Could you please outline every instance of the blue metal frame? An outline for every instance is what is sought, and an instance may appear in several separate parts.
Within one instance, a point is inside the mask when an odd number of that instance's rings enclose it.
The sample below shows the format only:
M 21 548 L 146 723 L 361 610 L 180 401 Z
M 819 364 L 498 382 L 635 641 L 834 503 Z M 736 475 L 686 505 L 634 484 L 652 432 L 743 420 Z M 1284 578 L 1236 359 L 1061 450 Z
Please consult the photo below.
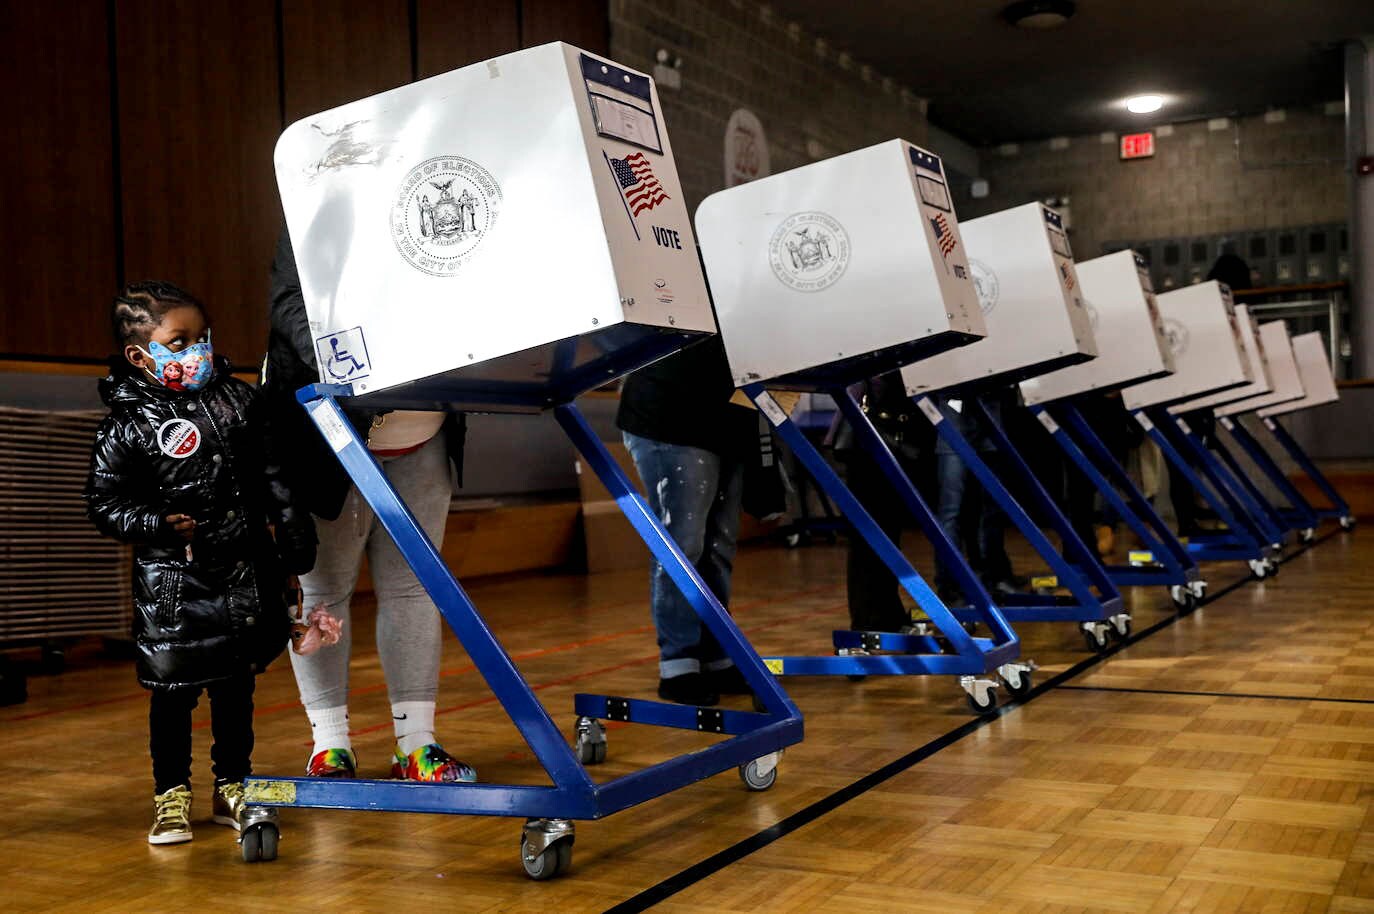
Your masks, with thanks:
M 1300 508 L 1276 504 L 1262 490 L 1221 438 L 1215 437 L 1209 450 L 1219 458 L 1228 469 L 1232 477 L 1238 481 L 1249 495 L 1251 501 L 1257 503 L 1263 510 L 1272 528 L 1282 531 L 1298 532 L 1313 526 L 1315 519 L 1303 513 Z M 1232 424 L 1228 418 L 1223 424 Z
M 1274 437 L 1331 503 L 1331 507 L 1315 509 L 1320 517 L 1338 519 L 1344 524 L 1354 521 L 1350 506 L 1316 465 L 1301 446 L 1288 432 L 1275 417 L 1264 417 L 1261 421 Z
M 1319 523 L 1321 518 L 1318 512 L 1285 475 L 1266 449 L 1252 436 L 1239 420 L 1224 416 L 1217 419 L 1232 439 L 1289 503 L 1289 508 L 1279 511 L 1297 529 L 1314 529 Z
M 1107 566 L 1106 572 L 1118 586 L 1185 586 L 1201 583 L 1201 573 L 1194 558 L 1136 486 L 1128 474 L 1070 400 L 1053 404 L 1053 410 L 1042 404 L 1030 409 L 1069 458 L 1084 474 L 1151 555 L 1153 564 L 1138 566 Z
M 568 743 L 344 415 L 337 399 L 353 395 L 350 386 L 312 385 L 297 395 L 464 648 L 552 782 L 552 787 L 279 777 L 249 779 L 249 795 L 254 805 L 334 808 L 568 819 L 597 819 L 769 754 L 802 740 L 802 720 L 799 712 L 573 404 L 565 403 L 553 408 L 557 420 L 639 534 L 743 675 L 765 710 L 761 712 L 724 711 L 706 728 L 694 707 L 639 700 L 625 701 L 619 720 L 732 735 L 729 739 L 604 783 L 593 782 Z M 607 696 L 579 695 L 574 699 L 579 715 L 606 717 Z M 429 399 L 412 404 L 420 409 L 433 402 Z
M 852 394 L 842 386 L 818 388 L 832 396 L 855 433 L 856 444 L 872 458 L 934 548 L 937 556 L 971 602 L 966 617 L 987 626 L 992 638 L 974 638 L 892 542 L 795 423 L 777 405 L 761 383 L 743 387 L 823 491 L 897 578 L 941 635 L 941 640 L 925 635 L 834 631 L 833 642 L 835 649 L 865 648 L 905 652 L 887 655 L 801 656 L 769 657 L 763 661 L 777 675 L 975 675 L 988 673 L 1020 656 L 1020 640 L 958 549 L 954 546 Z
M 1231 493 L 1222 485 L 1211 480 L 1211 467 L 1196 468 L 1193 462 L 1186 458 L 1180 446 L 1191 448 L 1189 437 L 1178 427 L 1176 418 L 1163 408 L 1132 410 L 1133 414 L 1164 455 L 1206 500 L 1225 525 L 1226 530 L 1191 537 L 1186 549 L 1198 560 L 1224 560 L 1260 561 L 1273 555 L 1272 538 L 1265 534 L 1245 512 L 1235 510 Z
M 1063 543 L 1063 553 L 1056 549 L 1038 524 L 1025 511 L 957 427 L 947 404 L 943 410 L 926 395 L 913 398 L 925 417 L 1040 556 L 1045 560 L 1061 587 L 1070 591 L 1070 598 L 1032 594 L 1002 594 L 997 601 L 1001 612 L 1010 621 L 1102 621 L 1123 612 L 1121 596 L 1097 556 L 1087 547 L 996 420 L 977 396 L 964 397 L 963 407 L 981 418 L 1003 464 L 1010 468 Z M 969 618 L 967 610 L 955 607 L 952 613 L 963 622 Z

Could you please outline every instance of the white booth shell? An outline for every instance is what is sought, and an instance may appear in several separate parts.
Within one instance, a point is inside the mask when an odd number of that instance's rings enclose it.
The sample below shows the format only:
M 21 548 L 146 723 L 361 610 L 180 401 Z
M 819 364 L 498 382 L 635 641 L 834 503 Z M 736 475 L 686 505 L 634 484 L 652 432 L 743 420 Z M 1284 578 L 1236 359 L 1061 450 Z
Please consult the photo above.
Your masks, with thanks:
M 987 337 L 973 344 L 924 359 L 907 366 L 901 373 L 908 393 L 912 396 L 997 382 L 1010 383 L 1093 358 L 1097 352 L 1062 220 L 1058 213 L 1038 203 L 1032 203 L 963 222 L 961 233 L 968 248 L 969 266 L 987 327 Z
M 350 384 L 359 395 L 444 375 L 443 388 L 464 387 L 511 408 L 537 408 L 604 382 L 682 346 L 685 338 L 716 330 L 656 89 L 650 77 L 557 41 L 453 71 L 302 119 L 286 129 L 275 148 L 276 171 L 323 381 Z
M 982 337 L 984 328 L 940 158 L 902 140 L 893 140 L 714 193 L 697 208 L 696 226 L 720 329 L 736 386 L 768 380 L 770 387 L 802 390 L 860 380 Z
M 1312 332 L 1292 337 L 1292 351 L 1305 394 L 1302 398 L 1259 410 L 1258 414 L 1262 419 L 1335 402 L 1340 399 L 1324 341 L 1320 332 Z
M 1266 354 L 1255 322 L 1247 306 L 1235 305 L 1237 321 L 1240 326 L 1246 356 L 1249 362 L 1254 380 L 1249 384 L 1219 393 L 1215 393 L 1169 407 L 1170 413 L 1179 414 L 1199 409 L 1215 407 L 1239 400 L 1268 393 L 1273 389 Z
M 1164 406 L 1249 383 L 1253 380 L 1241 337 L 1229 288 L 1215 281 L 1209 281 L 1159 295 L 1157 299 L 1166 336 L 1175 361 L 1175 372 L 1170 376 L 1123 389 L 1123 400 L 1126 407 L 1133 410 L 1150 406 Z
M 1043 404 L 1095 391 L 1111 391 L 1168 375 L 1174 368 L 1145 261 L 1133 251 L 1122 250 L 1074 265 L 1098 353 L 1098 358 L 1022 381 L 1020 388 L 1027 405 Z
M 1218 416 L 1233 416 L 1301 398 L 1305 393 L 1298 370 L 1287 325 L 1280 320 L 1260 324 L 1259 331 L 1265 347 L 1272 389 L 1269 393 L 1220 406 L 1213 411 Z

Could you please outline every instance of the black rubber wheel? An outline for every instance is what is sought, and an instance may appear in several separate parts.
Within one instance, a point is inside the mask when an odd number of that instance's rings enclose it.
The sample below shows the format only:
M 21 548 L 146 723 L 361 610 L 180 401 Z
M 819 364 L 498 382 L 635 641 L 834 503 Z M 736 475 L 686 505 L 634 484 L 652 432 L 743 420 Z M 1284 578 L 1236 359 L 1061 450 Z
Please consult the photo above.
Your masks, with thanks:
M 1196 609 L 1197 605 L 1197 597 L 1190 591 L 1185 590 L 1182 599 L 1172 599 L 1177 610 L 1182 613 L 1189 613 Z
M 1024 696 L 1030 692 L 1033 686 L 1031 674 L 1027 672 L 1021 675 L 1019 685 L 1014 685 L 1004 677 L 1002 680 L 1004 687 L 1008 690 L 1008 694 L 1016 699 Z
M 1354 517 L 1346 516 L 1339 519 L 1339 524 L 1342 530 L 1347 532 L 1353 530 L 1356 525 L 1356 520 Z
M 965 692 L 966 702 L 971 712 L 977 716 L 981 716 L 992 712 L 996 706 L 996 695 L 995 690 L 989 690 L 986 702 L 981 704 L 976 700 L 973 694 Z
M 1091 630 L 1082 629 L 1081 632 L 1086 646 L 1089 651 L 1095 653 L 1100 653 L 1105 651 L 1110 645 L 1110 639 L 1099 642 L 1095 634 Z
M 1124 642 L 1130 638 L 1132 633 L 1132 623 L 1128 619 L 1125 624 L 1125 632 L 1120 631 L 1114 623 L 1110 626 L 1108 632 L 1110 640 L 1114 640 L 1118 642 Z
M 553 878 L 569 867 L 571 863 L 572 843 L 567 840 L 561 840 L 547 848 L 531 860 L 526 857 L 522 841 L 521 859 L 526 875 L 536 881 L 544 881 Z
M 64 648 L 60 645 L 47 644 L 42 646 L 39 670 L 45 675 L 58 675 L 65 671 L 66 665 L 66 657 Z
M 249 829 L 242 834 L 240 840 L 240 848 L 243 861 L 247 863 L 254 863 L 259 861 L 262 850 L 260 829 L 255 827 Z
M 756 792 L 766 791 L 772 787 L 777 779 L 778 769 L 776 764 L 765 776 L 759 773 L 756 759 L 738 767 L 740 779 L 748 790 Z
M 862 682 L 867 679 L 867 675 L 863 674 L 846 674 L 846 678 L 851 682 Z
M 260 860 L 265 862 L 277 860 L 278 848 L 280 833 L 276 825 L 266 824 L 258 827 L 260 831 Z

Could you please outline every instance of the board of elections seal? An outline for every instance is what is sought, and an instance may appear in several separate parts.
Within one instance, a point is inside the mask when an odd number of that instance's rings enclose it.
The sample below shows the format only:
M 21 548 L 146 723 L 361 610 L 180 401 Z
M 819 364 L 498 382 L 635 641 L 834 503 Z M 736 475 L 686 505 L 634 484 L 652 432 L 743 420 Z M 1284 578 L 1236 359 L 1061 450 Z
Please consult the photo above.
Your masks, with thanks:
M 996 275 L 986 264 L 979 260 L 969 257 L 968 262 L 970 273 L 980 305 L 981 310 L 984 315 L 989 314 L 995 307 L 999 299 L 1000 291 L 1000 285 Z
M 815 292 L 828 288 L 840 279 L 847 267 L 851 252 L 849 236 L 839 222 L 822 212 L 802 212 L 791 215 L 781 223 L 773 233 L 769 243 L 769 260 L 773 273 L 782 283 L 798 291 Z
M 452 276 L 469 260 L 496 223 L 502 198 L 499 186 L 491 174 L 475 162 L 459 156 L 442 156 L 429 159 L 412 168 L 401 184 L 391 212 L 391 233 L 398 252 L 413 267 L 432 276 Z
M 1176 356 L 1186 353 L 1189 341 L 1189 333 L 1185 325 L 1176 319 L 1166 317 L 1163 321 L 1163 331 L 1171 353 Z
M 174 418 L 166 421 L 158 428 L 157 435 L 158 447 L 164 455 L 176 459 L 186 459 L 197 451 L 201 442 L 200 430 L 189 420 L 182 418 Z
M 1086 299 L 1082 299 L 1082 304 L 1088 316 L 1090 327 L 1095 330 L 1099 327 L 1099 312 L 1095 305 Z

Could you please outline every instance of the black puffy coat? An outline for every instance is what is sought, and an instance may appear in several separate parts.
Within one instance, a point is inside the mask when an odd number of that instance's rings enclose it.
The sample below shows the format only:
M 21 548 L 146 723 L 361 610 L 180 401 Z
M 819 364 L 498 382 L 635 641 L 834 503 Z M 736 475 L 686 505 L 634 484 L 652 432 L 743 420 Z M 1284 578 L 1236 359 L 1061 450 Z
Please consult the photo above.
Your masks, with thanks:
M 264 669 L 287 645 L 290 623 L 285 599 L 286 573 L 306 573 L 314 564 L 314 529 L 308 512 L 296 508 L 269 453 L 269 430 L 260 398 L 254 388 L 232 377 L 227 361 L 216 359 L 216 375 L 197 393 L 175 392 L 147 380 L 120 364 L 100 384 L 101 395 L 111 411 L 97 432 L 85 496 L 90 516 L 100 532 L 135 546 L 133 577 L 134 619 L 138 678 L 146 688 L 197 686 Z M 188 560 L 187 542 L 164 521 L 169 514 L 185 514 L 197 521 Z M 268 530 L 269 521 L 276 525 L 277 542 Z

